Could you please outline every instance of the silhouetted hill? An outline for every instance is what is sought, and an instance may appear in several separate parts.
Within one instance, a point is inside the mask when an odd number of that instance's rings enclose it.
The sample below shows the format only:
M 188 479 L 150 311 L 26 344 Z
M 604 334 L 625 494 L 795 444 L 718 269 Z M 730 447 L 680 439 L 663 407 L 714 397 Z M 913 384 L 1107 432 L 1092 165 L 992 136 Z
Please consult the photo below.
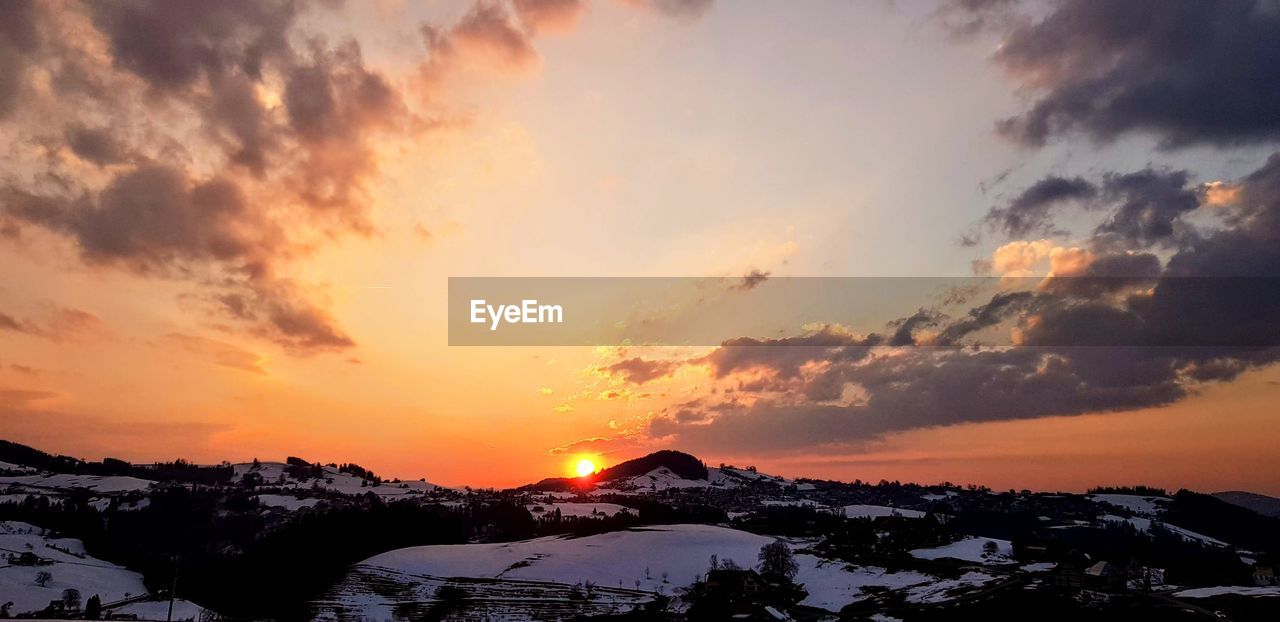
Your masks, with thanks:
M 1280 551 L 1280 518 L 1263 516 L 1249 509 L 1228 502 L 1211 495 L 1181 490 L 1172 497 L 1172 502 L 1161 517 L 1162 521 L 1253 550 Z
M 678 476 L 687 479 L 699 479 L 704 480 L 708 478 L 708 470 L 703 462 L 690 454 L 672 450 L 662 450 L 642 457 L 626 461 L 605 469 L 591 476 L 575 478 L 558 477 L 545 479 L 533 484 L 522 487 L 521 490 L 568 490 L 598 483 L 643 475 L 661 467 L 665 467 Z
M 1213 493 L 1212 496 L 1228 503 L 1249 509 L 1265 516 L 1280 517 L 1280 498 L 1272 497 L 1265 495 L 1243 491 L 1225 491 Z
M 114 458 L 105 458 L 99 463 L 62 455 L 53 455 L 31 447 L 5 440 L 0 440 L 0 461 L 50 472 L 61 473 L 106 476 L 129 476 L 156 481 L 196 483 L 224 483 L 230 481 L 233 472 L 230 466 L 204 466 L 192 464 L 183 460 L 145 465 L 137 465 Z

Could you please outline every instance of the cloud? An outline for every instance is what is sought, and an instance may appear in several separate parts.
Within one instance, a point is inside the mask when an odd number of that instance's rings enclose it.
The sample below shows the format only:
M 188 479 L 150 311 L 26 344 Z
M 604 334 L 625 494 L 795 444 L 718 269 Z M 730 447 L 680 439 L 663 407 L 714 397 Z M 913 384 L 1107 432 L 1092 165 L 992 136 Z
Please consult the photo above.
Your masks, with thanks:
M 43 307 L 41 316 L 34 319 L 30 318 L 22 319 L 0 311 L 0 329 L 58 341 L 111 337 L 114 331 L 98 316 L 85 310 L 46 303 Z
M 1033 233 L 1045 234 L 1051 232 L 1051 215 L 1054 208 L 1066 203 L 1087 201 L 1097 195 L 1097 188 L 1090 182 L 1078 177 L 1068 178 L 1049 176 L 1038 181 L 1026 189 L 1005 206 L 991 209 L 986 218 L 987 224 L 1002 230 L 1011 237 L 1024 237 Z
M 770 339 L 738 338 L 681 365 L 709 367 L 710 375 L 693 400 L 667 407 L 649 422 L 648 435 L 702 450 L 789 452 L 855 448 L 894 431 L 967 423 L 1131 410 L 1169 405 L 1196 393 L 1206 383 L 1231 381 L 1247 371 L 1280 363 L 1280 196 L 1280 155 L 1275 155 L 1255 171 L 1230 183 L 1237 193 L 1229 204 L 1207 205 L 1186 173 L 1149 169 L 1127 173 L 1105 172 L 1087 183 L 1096 189 L 1103 222 L 1079 247 L 1060 247 L 1047 240 L 1014 242 L 999 249 L 992 261 L 1000 271 L 1025 272 L 1049 263 L 1049 275 L 1022 289 L 998 292 L 952 319 L 929 307 L 889 324 L 889 334 L 858 335 L 831 325 L 798 337 Z M 1018 346 L 975 347 L 973 339 L 985 331 L 1004 331 Z M 1145 250 L 1155 243 L 1170 251 L 1159 254 Z
M 694 19 L 700 17 L 709 11 L 715 0 L 622 0 L 627 4 L 640 8 L 652 10 L 665 16 L 682 19 Z
M 352 347 L 354 343 L 328 311 L 319 292 L 289 276 L 317 246 L 342 237 L 373 235 L 368 187 L 379 171 L 375 141 L 415 136 L 421 127 L 390 80 L 365 64 L 359 45 L 351 39 L 331 44 L 300 25 L 311 3 L 290 1 L 169 2 L 136 0 L 109 3 L 5 4 L 7 21 L 0 31 L 0 64 L 19 57 L 22 72 L 37 70 L 48 76 L 48 93 L 19 100 L 1 114 L 18 140 L 37 147 L 17 167 L 35 174 L 10 176 L 0 186 L 0 226 L 13 237 L 29 227 L 51 231 L 71 239 L 85 263 L 195 284 L 210 303 L 204 309 L 299 354 Z M 181 118 L 182 123 L 143 123 L 152 117 Z M 100 174 L 84 174 L 83 162 L 101 168 Z
M 994 58 L 1027 91 L 1036 95 L 1026 111 L 997 123 L 998 132 L 1022 144 L 1036 147 L 1055 137 L 1079 133 L 1105 143 L 1132 132 L 1155 136 L 1165 148 L 1197 144 L 1226 145 L 1272 141 L 1280 137 L 1280 93 L 1272 86 L 1280 81 L 1280 13 L 1269 0 L 1245 0 L 1223 3 L 1192 0 L 1141 0 L 1126 2 L 1096 2 L 1089 0 L 1053 0 L 1046 11 L 1033 10 L 1022 3 L 969 1 L 951 3 L 944 11 L 949 23 L 971 32 L 979 28 L 995 29 L 1002 38 Z
M 23 333 L 33 333 L 37 330 L 25 322 L 5 313 L 0 312 L 0 330 L 5 330 Z
M 1200 204 L 1198 189 L 1188 187 L 1189 174 L 1185 171 L 1148 169 L 1133 173 L 1107 175 L 1103 182 L 1103 192 L 1107 199 L 1117 203 L 1109 218 L 1098 227 L 1096 233 L 1100 237 L 1117 238 L 1126 247 L 1134 246 L 1145 247 L 1160 243 L 1168 243 L 1177 234 L 1181 216 L 1198 208 Z
M 7 389 L 0 389 L 0 403 L 5 404 L 5 409 L 17 410 L 21 410 L 33 407 L 36 403 L 57 397 L 57 394 L 52 392 L 39 390 Z
M 670 375 L 680 364 L 676 361 L 648 360 L 638 357 L 635 357 L 619 361 L 604 368 L 607 372 L 621 376 L 629 382 L 639 385 L 661 377 Z
M 739 283 L 732 288 L 739 291 L 748 291 L 756 287 L 764 282 L 770 277 L 771 273 L 757 269 L 753 269 L 742 277 Z
M 585 3 L 580 0 L 513 0 L 513 5 L 519 20 L 525 31 L 538 34 L 552 34 L 568 32 L 574 29 L 586 9 Z
M 555 455 L 580 454 L 580 453 L 606 455 L 635 445 L 635 440 L 627 438 L 611 438 L 598 436 L 574 441 L 548 450 L 548 454 Z
M 495 2 L 483 1 L 478 3 L 455 24 L 447 30 L 431 25 L 424 25 L 421 31 L 431 58 L 423 70 L 428 80 L 437 80 L 443 75 L 461 66 L 511 73 L 521 73 L 537 68 L 541 58 L 533 46 L 531 38 L 510 15 L 504 5 Z M 533 15 L 545 10 L 526 7 L 525 17 L 539 19 Z
M 234 345 L 216 340 L 197 336 L 178 333 L 172 333 L 166 336 L 167 341 L 187 351 L 207 358 L 216 364 L 230 368 L 245 371 L 258 375 L 268 375 L 266 370 L 262 366 L 263 361 L 261 357 L 249 351 Z

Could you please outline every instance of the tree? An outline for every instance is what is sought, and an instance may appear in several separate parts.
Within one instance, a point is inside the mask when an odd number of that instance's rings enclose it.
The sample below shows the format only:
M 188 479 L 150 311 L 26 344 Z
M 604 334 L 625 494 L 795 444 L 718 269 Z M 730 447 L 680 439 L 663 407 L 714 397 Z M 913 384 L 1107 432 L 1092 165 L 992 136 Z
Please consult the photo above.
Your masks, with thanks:
M 780 539 L 765 545 L 759 551 L 760 570 L 762 575 L 776 577 L 793 578 L 798 571 L 798 566 L 789 547 Z
M 75 610 L 80 608 L 81 604 L 81 593 L 76 588 L 67 588 L 62 593 L 62 600 L 67 609 Z
M 989 540 L 984 543 L 983 548 L 983 552 L 984 556 L 995 556 L 998 552 L 998 545 L 995 541 Z
M 95 594 L 88 599 L 85 605 L 84 612 L 84 618 L 88 620 L 95 620 L 101 618 L 101 601 L 99 596 Z
M 35 584 L 41 587 L 45 587 L 53 578 L 50 572 L 46 571 L 39 571 L 35 577 Z

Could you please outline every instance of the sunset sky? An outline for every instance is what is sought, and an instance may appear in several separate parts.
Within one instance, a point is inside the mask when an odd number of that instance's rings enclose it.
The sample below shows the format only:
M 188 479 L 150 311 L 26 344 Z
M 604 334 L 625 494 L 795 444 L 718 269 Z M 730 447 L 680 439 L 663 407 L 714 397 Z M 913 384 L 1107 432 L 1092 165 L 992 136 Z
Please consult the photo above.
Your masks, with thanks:
M 509 486 L 570 473 L 584 455 L 606 465 L 668 447 L 781 475 L 1078 490 L 1102 483 L 1280 493 L 1280 356 L 1273 347 L 1280 321 L 1274 292 L 1191 300 L 1167 283 L 1180 277 L 1280 277 L 1280 82 L 1280 47 L 1266 35 L 1280 16 L 1268 2 L 1010 2 L 718 2 L 694 0 L 379 2 L 2 2 L 0 10 L 0 437 L 77 457 L 211 462 L 285 458 L 358 463 L 383 475 L 452 485 Z M 446 317 L 449 276 L 740 277 L 789 276 L 1139 276 L 1121 292 L 1059 292 L 1047 281 L 1011 321 L 1021 347 L 984 350 L 889 346 L 841 328 L 848 318 L 823 317 L 789 328 L 796 345 L 688 347 L 449 347 Z M 925 314 L 906 333 L 913 345 L 938 343 L 966 317 Z M 1055 350 L 1036 340 L 1064 334 L 1097 345 Z M 1161 335 L 1203 331 L 1188 347 L 1160 347 Z

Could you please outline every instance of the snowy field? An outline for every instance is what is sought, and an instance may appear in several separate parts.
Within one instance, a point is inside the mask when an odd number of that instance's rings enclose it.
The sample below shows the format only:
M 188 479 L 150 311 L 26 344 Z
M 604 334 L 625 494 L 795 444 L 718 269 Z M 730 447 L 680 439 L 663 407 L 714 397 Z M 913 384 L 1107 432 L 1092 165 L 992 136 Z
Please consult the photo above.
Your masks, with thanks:
M 915 510 L 895 508 L 887 506 L 858 504 L 854 505 L 843 506 L 843 515 L 848 518 L 875 518 L 893 516 L 899 516 L 909 518 L 921 518 L 925 516 L 925 512 Z
M 0 602 L 14 602 L 10 612 L 14 614 L 40 610 L 49 605 L 50 601 L 61 599 L 64 589 L 77 589 L 83 601 L 96 594 L 105 603 L 147 593 L 141 575 L 117 565 L 88 556 L 80 540 L 68 538 L 54 538 L 38 527 L 17 521 L 2 521 L 0 525 L 0 553 L 17 556 L 28 552 L 42 560 L 36 565 L 8 565 L 0 568 Z M 48 572 L 51 578 L 42 586 L 37 583 L 37 575 L 42 572 Z
M 1226 547 L 1231 546 L 1226 542 L 1167 523 L 1158 523 L 1165 529 L 1181 536 L 1184 540 L 1196 542 L 1215 547 Z M 1135 517 L 1127 518 L 1111 515 L 1104 515 L 1099 519 L 1104 522 L 1127 522 L 1134 526 L 1139 532 L 1148 533 L 1151 529 L 1152 519 Z
M 131 619 L 151 621 L 168 621 L 170 603 L 167 599 L 160 601 L 147 601 L 132 603 L 116 608 L 112 608 L 109 613 L 114 616 L 135 616 Z M 173 603 L 172 621 L 177 622 L 198 622 L 205 610 L 197 604 L 177 598 Z
M 671 525 L 647 527 L 583 537 L 551 537 L 508 543 L 427 546 L 407 548 L 378 555 L 358 564 L 345 581 L 318 603 L 318 616 L 325 619 L 384 618 L 404 615 L 405 606 L 417 607 L 412 615 L 425 615 L 438 588 L 447 585 L 467 590 L 473 605 L 486 615 L 519 620 L 560 613 L 570 586 L 592 582 L 596 591 L 579 613 L 623 612 L 660 594 L 673 595 L 703 576 L 713 555 L 722 562 L 730 559 L 742 567 L 755 567 L 760 548 L 774 539 L 724 527 L 701 525 Z M 951 580 L 916 571 L 888 572 L 885 568 L 852 565 L 801 552 L 794 556 L 799 569 L 795 580 L 809 592 L 803 604 L 833 611 L 870 596 L 866 588 L 901 590 L 908 602 L 931 603 L 945 600 L 998 579 L 992 575 L 974 570 Z M 974 545 L 957 543 L 945 551 L 954 555 L 981 555 L 984 538 Z M 533 603 L 516 606 L 515 598 Z M 1008 542 L 997 541 L 1007 554 Z
M 913 550 L 909 553 L 918 559 L 934 560 L 946 558 L 989 564 L 1000 564 L 1013 562 L 1011 541 L 991 538 L 976 538 L 970 537 L 939 547 Z M 996 545 L 994 553 L 987 553 L 987 542 L 992 542 Z
M 672 489 L 712 488 L 735 488 L 754 482 L 774 483 L 780 486 L 791 485 L 791 481 L 778 476 L 773 476 L 743 469 L 708 467 L 708 479 L 686 479 L 665 467 L 658 467 L 645 474 L 611 481 L 589 494 L 625 494 L 630 491 L 660 491 Z
M 347 495 L 361 495 L 371 492 L 386 499 L 409 495 L 422 495 L 441 488 L 433 484 L 423 481 L 413 481 L 392 483 L 386 482 L 376 486 L 370 486 L 368 481 L 349 473 L 340 472 L 337 468 L 325 466 L 321 468 L 323 475 L 319 478 L 294 479 L 288 475 L 288 464 L 276 462 L 260 462 L 256 464 L 250 463 L 233 464 L 233 480 L 238 481 L 247 474 L 255 473 L 262 477 L 264 487 L 274 487 L 304 489 L 310 489 L 314 487 Z
M 1166 497 L 1157 497 L 1122 494 L 1095 494 L 1087 496 L 1090 500 L 1122 508 L 1146 516 L 1157 516 L 1171 500 Z
M 1196 588 L 1178 591 L 1172 595 L 1177 597 L 1190 598 L 1207 598 L 1225 595 L 1234 595 L 1256 597 L 1280 597 L 1280 586 L 1253 587 L 1249 586 L 1219 586 L 1215 587 Z
M 147 490 L 154 482 L 148 480 L 126 476 L 102 476 L 46 473 L 35 475 L 6 476 L 0 477 L 0 488 L 14 485 L 34 488 L 64 490 L 73 490 L 82 489 L 102 493 L 115 493 Z
M 289 511 L 295 511 L 302 508 L 309 508 L 314 507 L 322 500 L 315 498 L 300 498 L 291 496 L 274 494 L 262 494 L 257 496 L 258 501 L 263 506 L 271 508 L 282 508 Z

